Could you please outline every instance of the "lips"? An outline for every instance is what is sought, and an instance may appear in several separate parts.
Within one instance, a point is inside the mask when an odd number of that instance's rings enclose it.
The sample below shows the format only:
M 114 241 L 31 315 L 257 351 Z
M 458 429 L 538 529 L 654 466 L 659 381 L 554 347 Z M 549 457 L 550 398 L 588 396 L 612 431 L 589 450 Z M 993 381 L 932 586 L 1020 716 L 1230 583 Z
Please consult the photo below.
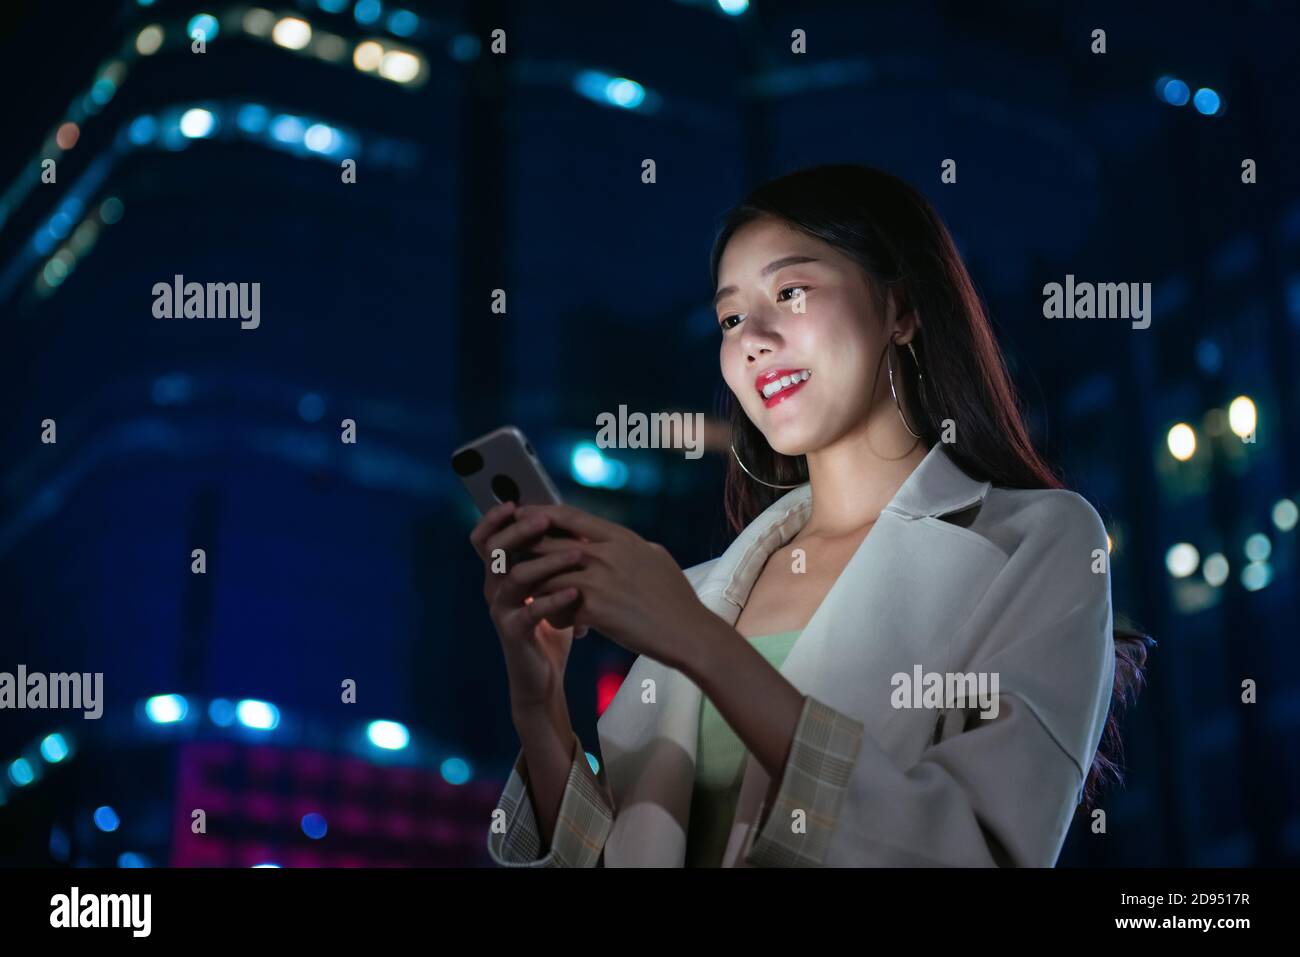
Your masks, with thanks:
M 755 381 L 755 387 L 766 407 L 770 408 L 792 395 L 804 386 L 811 376 L 810 370 L 796 367 L 772 369 L 758 375 Z

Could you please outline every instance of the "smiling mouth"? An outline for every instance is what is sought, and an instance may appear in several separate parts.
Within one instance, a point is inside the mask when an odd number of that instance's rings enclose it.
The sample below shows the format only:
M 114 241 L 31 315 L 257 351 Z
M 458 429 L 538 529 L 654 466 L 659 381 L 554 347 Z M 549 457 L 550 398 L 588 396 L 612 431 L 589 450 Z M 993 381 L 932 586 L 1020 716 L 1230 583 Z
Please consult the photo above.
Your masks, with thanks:
M 795 369 L 793 370 L 780 370 L 760 376 L 755 385 L 766 407 L 771 408 L 788 398 L 804 386 L 811 376 L 811 371 L 807 369 Z

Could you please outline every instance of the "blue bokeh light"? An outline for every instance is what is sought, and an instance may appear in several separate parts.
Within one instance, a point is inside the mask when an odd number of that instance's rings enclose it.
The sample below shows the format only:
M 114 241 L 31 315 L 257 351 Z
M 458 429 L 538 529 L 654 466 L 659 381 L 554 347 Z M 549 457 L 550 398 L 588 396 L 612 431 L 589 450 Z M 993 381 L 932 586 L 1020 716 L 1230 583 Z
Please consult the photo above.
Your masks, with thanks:
M 388 31 L 397 36 L 406 37 L 413 37 L 419 26 L 419 17 L 411 11 L 403 9 L 392 11 L 387 19 Z
M 305 421 L 311 423 L 319 421 L 324 416 L 325 406 L 323 398 L 315 393 L 308 393 L 303 395 L 299 401 L 297 408 L 300 417 Z
M 40 746 L 40 753 L 45 760 L 50 763 L 59 763 L 67 757 L 70 751 L 67 741 L 62 734 L 52 733 L 45 737 Z
M 176 723 L 184 720 L 188 713 L 188 703 L 183 696 L 175 694 L 166 694 L 150 697 L 145 704 L 145 714 L 152 723 L 165 724 Z
M 158 127 L 156 119 L 150 115 L 142 115 L 135 118 L 128 128 L 127 135 L 131 143 L 138 146 L 146 145 L 154 140 L 157 135 Z
M 382 720 L 377 720 L 369 723 L 367 727 L 367 736 L 373 746 L 386 750 L 401 750 L 408 746 L 410 738 L 408 729 L 402 724 L 394 721 Z
M 469 765 L 463 759 L 452 757 L 444 760 L 440 766 L 441 775 L 447 782 L 456 785 L 461 785 L 467 782 L 472 775 Z
M 271 126 L 270 132 L 272 137 L 279 142 L 292 145 L 301 143 L 306 131 L 306 125 L 302 118 L 293 115 L 283 114 L 276 117 Z
M 372 25 L 377 22 L 382 14 L 382 4 L 377 0 L 358 0 L 353 11 L 354 19 L 361 25 Z
M 615 489 L 622 488 L 627 482 L 628 471 L 625 464 L 611 459 L 604 455 L 601 449 L 589 442 L 582 442 L 575 445 L 570 458 L 570 467 L 573 478 L 585 486 Z
M 242 106 L 236 113 L 236 126 L 244 132 L 255 135 L 264 132 L 269 121 L 269 111 L 263 106 L 256 103 L 249 103 Z
M 1158 96 L 1170 105 L 1180 107 L 1186 104 L 1190 97 L 1190 91 L 1188 85 L 1183 81 L 1173 77 L 1163 76 L 1156 82 L 1156 91 Z
M 200 35 L 206 44 L 217 36 L 219 31 L 219 24 L 215 17 L 206 13 L 201 13 L 192 17 L 187 24 L 186 35 L 193 39 L 196 33 Z
M 236 720 L 235 706 L 229 699 L 217 698 L 210 702 L 208 710 L 209 719 L 218 727 L 230 727 Z
M 246 727 L 256 730 L 272 730 L 278 726 L 280 719 L 279 710 L 273 705 L 264 701 L 250 699 L 240 700 L 236 707 L 236 714 L 240 723 Z
M 1204 115 L 1216 115 L 1221 109 L 1221 100 L 1217 92 L 1212 89 L 1203 87 L 1197 90 L 1193 98 L 1193 103 L 1198 112 Z
M 110 833 L 116 831 L 120 825 L 120 818 L 112 807 L 105 805 L 97 808 L 93 813 L 93 820 L 96 827 L 103 832 Z
M 32 783 L 36 779 L 35 771 L 30 763 L 24 758 L 19 758 L 11 762 L 8 771 L 8 776 L 11 782 L 19 787 L 24 787 Z

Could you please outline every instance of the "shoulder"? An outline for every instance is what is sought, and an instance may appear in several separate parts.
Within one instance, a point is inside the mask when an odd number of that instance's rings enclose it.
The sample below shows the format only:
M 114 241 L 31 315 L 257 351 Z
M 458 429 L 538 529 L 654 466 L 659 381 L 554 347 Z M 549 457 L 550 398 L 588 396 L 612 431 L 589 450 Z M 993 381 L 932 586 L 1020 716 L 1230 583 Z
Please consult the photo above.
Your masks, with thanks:
M 1097 510 L 1078 493 L 1064 489 L 1018 490 L 994 487 L 989 491 L 983 508 L 971 528 L 999 546 L 1008 557 L 990 588 L 987 600 L 998 609 L 1004 625 L 1011 623 L 1008 633 L 1020 634 L 1044 621 L 1054 621 L 1056 632 L 1048 641 L 1054 647 L 1070 646 L 1074 652 L 1098 662 L 1110 652 L 1111 614 L 1110 560 L 1106 528 Z
M 1108 549 L 1106 526 L 1097 510 L 1084 497 L 1073 491 L 1062 489 L 1013 489 L 993 486 L 971 528 L 991 540 L 1008 555 L 1041 556 L 1086 548 L 1090 553 L 1094 548 Z

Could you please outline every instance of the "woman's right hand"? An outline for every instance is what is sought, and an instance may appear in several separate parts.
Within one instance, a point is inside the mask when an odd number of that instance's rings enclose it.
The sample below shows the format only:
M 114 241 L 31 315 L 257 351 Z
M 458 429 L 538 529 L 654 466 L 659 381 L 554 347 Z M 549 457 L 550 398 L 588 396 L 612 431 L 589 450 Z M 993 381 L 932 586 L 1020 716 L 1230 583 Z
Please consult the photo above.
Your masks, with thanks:
M 556 552 L 524 561 L 514 557 L 526 552 L 544 536 L 551 521 L 545 516 L 537 516 L 525 522 L 514 521 L 515 505 L 508 501 L 486 512 L 470 534 L 470 541 L 484 563 L 484 594 L 491 618 L 501 641 L 507 668 L 512 709 L 514 713 L 552 706 L 563 697 L 563 677 L 574 634 L 574 627 L 556 627 L 545 619 L 572 620 L 571 608 L 580 598 L 577 588 L 570 588 L 532 600 L 529 596 L 550 577 L 581 565 L 583 554 L 577 550 Z M 504 572 L 492 570 L 503 563 L 493 559 L 505 555 Z

